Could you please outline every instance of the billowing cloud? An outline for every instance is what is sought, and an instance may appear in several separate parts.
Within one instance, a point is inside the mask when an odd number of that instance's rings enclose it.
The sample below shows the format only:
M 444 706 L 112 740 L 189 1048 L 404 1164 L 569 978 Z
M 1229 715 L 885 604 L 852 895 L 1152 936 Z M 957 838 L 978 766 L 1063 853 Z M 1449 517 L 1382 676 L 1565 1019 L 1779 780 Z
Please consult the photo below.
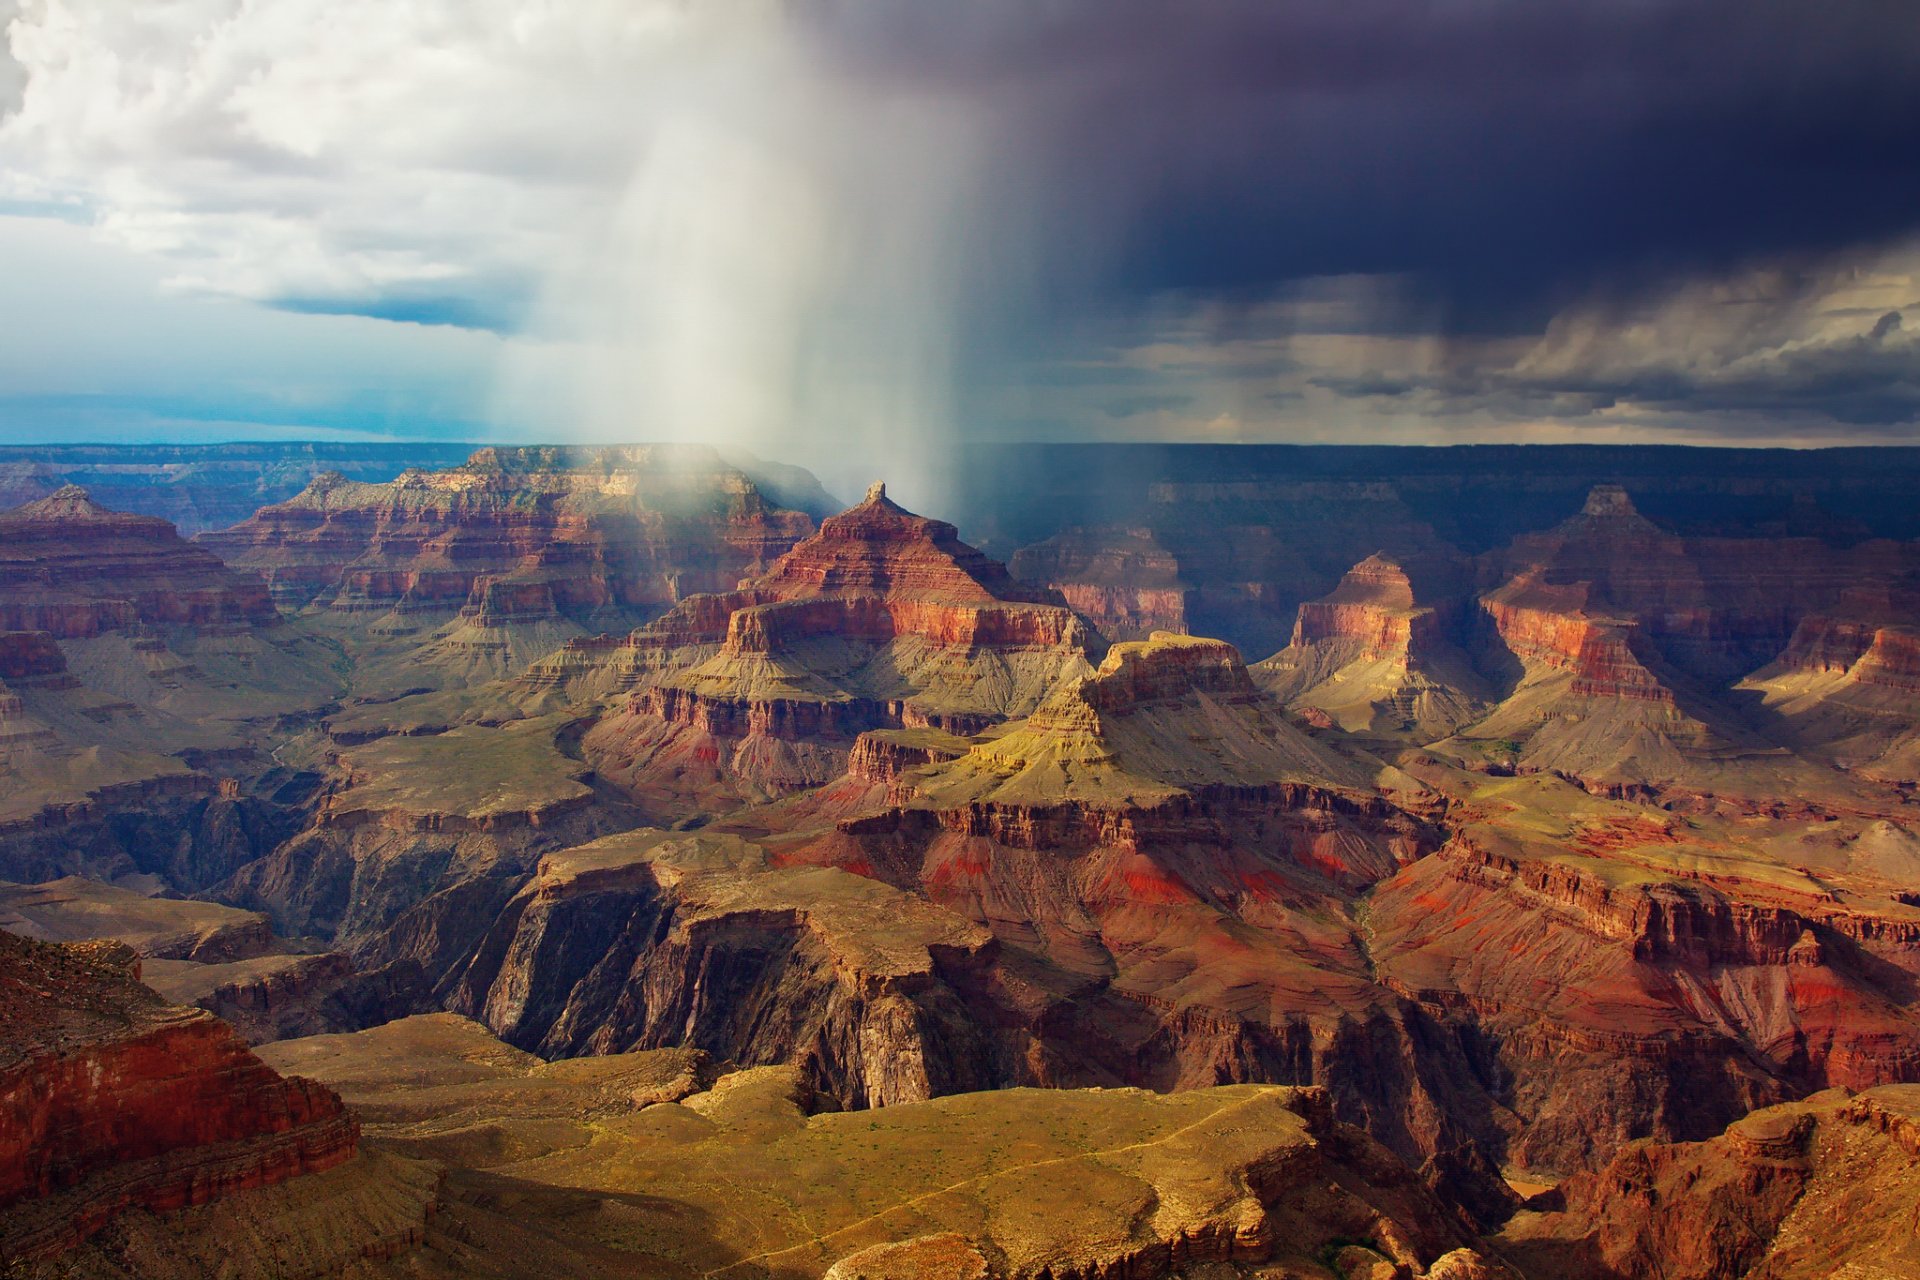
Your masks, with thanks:
M 1869 304 L 1857 280 L 1901 278 L 1920 210 L 1920 32 L 1907 1 L 1490 0 L 1410 6 L 1383 0 L 1074 0 L 931 4 L 923 0 L 402 0 L 19 0 L 0 77 L 0 197 L 19 210 L 61 211 L 107 242 L 155 260 L 169 289 L 313 312 L 492 329 L 505 335 L 494 413 L 520 422 L 547 413 L 553 435 L 724 435 L 815 463 L 915 454 L 972 430 L 1448 439 L 1488 432 L 1629 430 L 1778 437 L 1895 430 L 1914 420 L 1914 329 L 1897 283 Z

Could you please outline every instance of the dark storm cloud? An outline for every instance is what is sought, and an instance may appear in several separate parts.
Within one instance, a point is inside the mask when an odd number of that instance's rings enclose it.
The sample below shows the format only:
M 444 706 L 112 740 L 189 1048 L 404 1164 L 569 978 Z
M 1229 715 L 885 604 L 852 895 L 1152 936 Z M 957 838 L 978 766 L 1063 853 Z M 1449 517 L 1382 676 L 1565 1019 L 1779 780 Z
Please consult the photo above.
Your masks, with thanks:
M 1077 240 L 1107 238 L 1115 249 L 1097 282 L 1121 293 L 1260 291 L 1299 277 L 1346 273 L 1406 273 L 1430 326 L 1462 331 L 1538 326 L 1552 308 L 1601 285 L 1630 289 L 1775 254 L 1818 254 L 1896 237 L 1920 224 L 1920 23 L 1911 0 L 1460 0 L 1452 3 L 1082 0 L 1040 5 L 979 0 L 963 5 L 823 3 L 804 7 L 832 50 L 860 74 L 948 80 L 1006 106 L 1006 199 L 1046 205 L 1069 260 Z

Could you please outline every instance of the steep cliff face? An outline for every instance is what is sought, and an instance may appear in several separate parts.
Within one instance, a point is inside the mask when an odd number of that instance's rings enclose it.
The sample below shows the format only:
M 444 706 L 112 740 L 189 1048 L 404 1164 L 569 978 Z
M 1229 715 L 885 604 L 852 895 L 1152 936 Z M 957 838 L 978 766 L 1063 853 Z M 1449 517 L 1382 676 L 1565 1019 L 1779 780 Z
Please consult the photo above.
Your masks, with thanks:
M 1239 1080 L 1326 1084 L 1343 1117 L 1357 1122 L 1495 1218 L 1505 1196 L 1485 1169 L 1447 1165 L 1469 1138 L 1497 1139 L 1499 1105 L 1472 1037 L 1457 1040 L 1370 977 L 1353 897 L 1430 846 L 1428 828 L 1365 789 L 1364 773 L 1289 726 L 1251 681 L 1231 645 L 1164 633 L 1113 647 L 1095 675 L 1069 682 L 1028 718 L 970 743 L 942 734 L 875 734 L 861 739 L 860 769 L 821 791 L 741 815 L 741 829 L 773 830 L 764 844 L 778 865 L 830 867 L 887 882 L 992 936 L 986 963 L 952 964 L 942 974 L 974 1034 L 944 1040 L 974 1053 L 981 1077 L 996 1084 L 1066 1086 L 1119 1083 L 1171 1090 Z
M 1349 570 L 1331 595 L 1301 604 L 1290 645 L 1251 670 L 1262 687 L 1298 712 L 1354 731 L 1403 732 L 1430 742 L 1482 714 L 1487 690 L 1453 640 L 1459 617 L 1452 601 L 1420 602 L 1405 568 L 1391 558 L 1376 553 Z
M 930 726 L 967 733 L 1032 709 L 1060 679 L 1085 670 L 1090 635 L 1074 613 L 1042 591 L 1016 583 L 1003 567 L 960 541 L 953 526 L 906 513 L 877 487 L 862 504 L 824 522 L 819 533 L 780 558 L 764 576 L 726 595 L 694 597 L 631 636 L 625 663 L 642 683 L 624 714 L 606 718 L 584 741 L 587 757 L 603 775 L 670 815 L 690 805 L 767 799 L 826 782 L 844 772 L 852 742 L 864 730 Z
M 1920 1085 L 1877 1088 L 1853 1097 L 1841 1090 L 1754 1112 L 1704 1142 L 1637 1144 L 1621 1152 L 1603 1169 L 1571 1179 L 1539 1211 L 1518 1215 L 1499 1239 L 1502 1251 L 1539 1280 L 1597 1276 L 1609 1280 L 1730 1280 L 1748 1276 L 1800 1280 L 1849 1275 L 1903 1275 L 1920 1269 L 1920 1237 L 1913 1228 L 1920 1215 Z
M 1398 1162 L 1334 1117 L 1319 1091 L 1244 1086 L 1160 1096 L 1140 1091 L 999 1090 L 853 1112 L 829 1110 L 791 1067 L 720 1071 L 701 1053 L 655 1050 L 547 1064 L 502 1044 L 473 1023 L 440 1014 L 361 1033 L 274 1045 L 273 1061 L 327 1079 L 367 1118 L 368 1145 L 447 1165 L 450 1175 L 415 1266 L 452 1256 L 466 1275 L 509 1278 L 621 1274 L 741 1275 L 764 1269 L 795 1277 L 1174 1277 L 1223 1268 L 1435 1280 L 1510 1280 L 1508 1272 L 1470 1246 L 1461 1225 Z M 526 1196 L 504 1212 L 498 1189 L 504 1182 Z M 486 1117 L 484 1142 L 464 1119 Z M 612 1198 L 620 1214 L 590 1211 Z
M 1763 805 L 1772 796 L 1821 789 L 1821 785 L 1670 665 L 1654 635 L 1676 616 L 1621 607 L 1608 593 L 1612 560 L 1654 562 L 1618 575 L 1649 609 L 1683 606 L 1653 598 L 1646 573 L 1657 573 L 1662 556 L 1683 585 L 1692 571 L 1677 540 L 1667 539 L 1626 505 L 1624 496 L 1601 489 L 1583 514 L 1530 548 L 1539 558 L 1479 600 L 1493 633 L 1489 647 L 1508 667 L 1506 696 L 1484 717 L 1461 730 L 1468 751 L 1482 753 L 1498 766 L 1558 773 L 1600 792 L 1623 794 L 1666 788 Z
M 1472 1023 L 1493 1039 L 1516 1084 L 1511 1103 L 1525 1124 L 1508 1150 L 1512 1163 L 1556 1172 L 1595 1166 L 1632 1138 L 1703 1139 L 1751 1108 L 1831 1085 L 1862 1087 L 1911 1079 L 1920 1068 L 1920 1039 L 1911 976 L 1920 970 L 1920 915 L 1889 897 L 1837 904 L 1815 879 L 1728 861 L 1723 875 L 1687 875 L 1684 870 L 1726 855 L 1682 821 L 1597 817 L 1562 844 L 1476 826 L 1380 885 L 1370 899 L 1371 954 L 1383 981 L 1442 1019 Z
M 249 1044 L 258 1045 L 287 1038 L 358 1030 L 427 1011 L 433 1004 L 424 973 L 417 963 L 399 962 L 369 971 L 360 970 L 343 952 L 313 954 L 269 954 L 242 960 L 208 963 L 148 959 L 142 961 L 143 979 L 170 1001 L 207 1010 L 234 1028 Z
M 992 1084 L 976 1029 L 950 984 L 986 968 L 987 933 L 896 889 L 833 868 L 775 868 L 760 850 L 735 838 L 640 830 L 543 857 L 536 875 L 505 908 L 460 982 L 453 1007 L 481 1019 L 512 1043 L 550 1055 L 606 1054 L 685 1043 L 733 1063 L 797 1065 L 811 1086 L 850 1106 L 890 1105 Z
M 437 735 L 388 737 L 344 750 L 336 763 L 344 783 L 325 798 L 311 827 L 239 870 L 213 891 L 222 901 L 267 912 L 285 936 L 323 936 L 367 968 L 416 963 L 434 988 L 443 991 L 544 853 L 637 823 L 623 805 L 597 800 L 581 765 L 562 749 L 572 718 L 552 715 L 495 726 L 462 726 Z
M 124 1208 L 175 1209 L 338 1165 L 354 1154 L 358 1128 L 332 1091 L 309 1080 L 282 1077 L 260 1062 L 230 1029 L 207 1013 L 170 1006 L 139 983 L 137 961 L 114 943 L 63 948 L 0 934 L 0 1200 L 0 1243 L 9 1259 L 29 1259 L 74 1246 Z
M 77 639 L 141 626 L 228 629 L 270 625 L 279 619 L 262 581 L 229 569 L 213 555 L 184 541 L 166 520 L 109 511 L 93 501 L 85 490 L 71 485 L 41 499 L 0 514 L 0 630 L 44 632 L 57 639 Z

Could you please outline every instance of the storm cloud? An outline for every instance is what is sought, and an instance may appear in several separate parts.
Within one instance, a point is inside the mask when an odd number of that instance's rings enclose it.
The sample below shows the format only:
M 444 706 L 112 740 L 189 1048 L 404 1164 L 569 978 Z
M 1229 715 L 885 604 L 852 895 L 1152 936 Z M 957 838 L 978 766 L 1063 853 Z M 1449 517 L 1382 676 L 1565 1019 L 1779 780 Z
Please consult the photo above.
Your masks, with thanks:
M 1757 439 L 1898 438 L 1920 417 L 1914 245 L 1920 238 L 1920 30 L 1904 1 L 1446 0 L 1437 3 L 1111 0 L 825 0 L 548 4 L 526 0 L 276 3 L 25 0 L 10 28 L 0 152 L 15 210 L 52 210 L 163 264 L 171 287 L 284 309 L 490 329 L 522 347 L 501 403 L 555 402 L 543 378 L 592 383 L 633 415 L 594 429 L 640 434 L 716 410 L 691 392 L 657 404 L 658 364 L 617 346 L 582 366 L 548 357 L 596 327 L 643 346 L 667 327 L 657 302 L 628 304 L 668 262 L 676 311 L 748 334 L 744 353 L 699 335 L 674 338 L 684 386 L 705 387 L 730 360 L 760 365 L 752 418 L 821 383 L 820 360 L 881 383 L 872 395 L 827 397 L 819 415 L 924 415 L 939 432 L 1207 438 L 1557 438 L 1595 429 L 1638 438 Z M 719 287 L 773 297 L 764 311 L 708 304 Z M 738 182 L 665 183 L 703 170 L 708 149 Z M 690 256 L 659 251 L 659 226 L 695 236 Z M 703 203 L 661 211 L 660 199 L 683 184 Z

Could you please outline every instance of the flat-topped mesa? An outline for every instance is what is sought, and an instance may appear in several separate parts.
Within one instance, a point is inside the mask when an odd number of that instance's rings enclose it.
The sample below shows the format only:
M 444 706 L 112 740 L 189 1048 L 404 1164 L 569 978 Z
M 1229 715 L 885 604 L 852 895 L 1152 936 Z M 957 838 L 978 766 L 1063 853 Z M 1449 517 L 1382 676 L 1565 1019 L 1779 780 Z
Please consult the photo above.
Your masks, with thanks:
M 645 617 L 694 592 L 724 590 L 762 569 L 814 528 L 810 515 L 772 503 L 748 474 L 705 445 L 648 445 L 606 449 L 541 448 L 477 450 L 463 466 L 437 471 L 413 469 L 386 483 L 360 483 L 329 472 L 287 502 L 263 508 L 247 521 L 201 539 L 234 563 L 265 574 L 277 598 L 292 608 L 320 604 L 342 611 L 465 612 L 484 626 L 542 616 L 630 612 Z
M 213 628 L 223 629 L 270 625 L 279 619 L 264 584 L 250 575 L 234 572 L 206 551 L 184 541 L 166 520 L 106 510 L 78 486 L 67 486 L 46 497 L 0 514 L 0 630 L 45 632 L 58 639 L 80 639 L 142 626 Z
M 1604 483 L 1593 486 L 1585 501 L 1581 514 L 1588 517 L 1617 518 L 1640 518 L 1638 512 L 1626 490 L 1618 484 Z
M 171 1006 L 139 982 L 138 961 L 121 944 L 50 945 L 0 932 L 0 1256 L 25 1261 L 70 1249 L 124 1208 L 170 1211 L 339 1165 L 356 1152 L 358 1126 L 333 1092 L 307 1079 L 280 1076 L 255 1057 L 229 1026 L 203 1011 Z
M 1074 692 L 1078 699 L 1102 714 L 1123 715 L 1149 703 L 1181 700 L 1199 692 L 1230 700 L 1253 699 L 1259 696 L 1236 648 L 1224 641 L 1157 631 L 1148 640 L 1114 645 L 1093 675 L 1082 681 Z

